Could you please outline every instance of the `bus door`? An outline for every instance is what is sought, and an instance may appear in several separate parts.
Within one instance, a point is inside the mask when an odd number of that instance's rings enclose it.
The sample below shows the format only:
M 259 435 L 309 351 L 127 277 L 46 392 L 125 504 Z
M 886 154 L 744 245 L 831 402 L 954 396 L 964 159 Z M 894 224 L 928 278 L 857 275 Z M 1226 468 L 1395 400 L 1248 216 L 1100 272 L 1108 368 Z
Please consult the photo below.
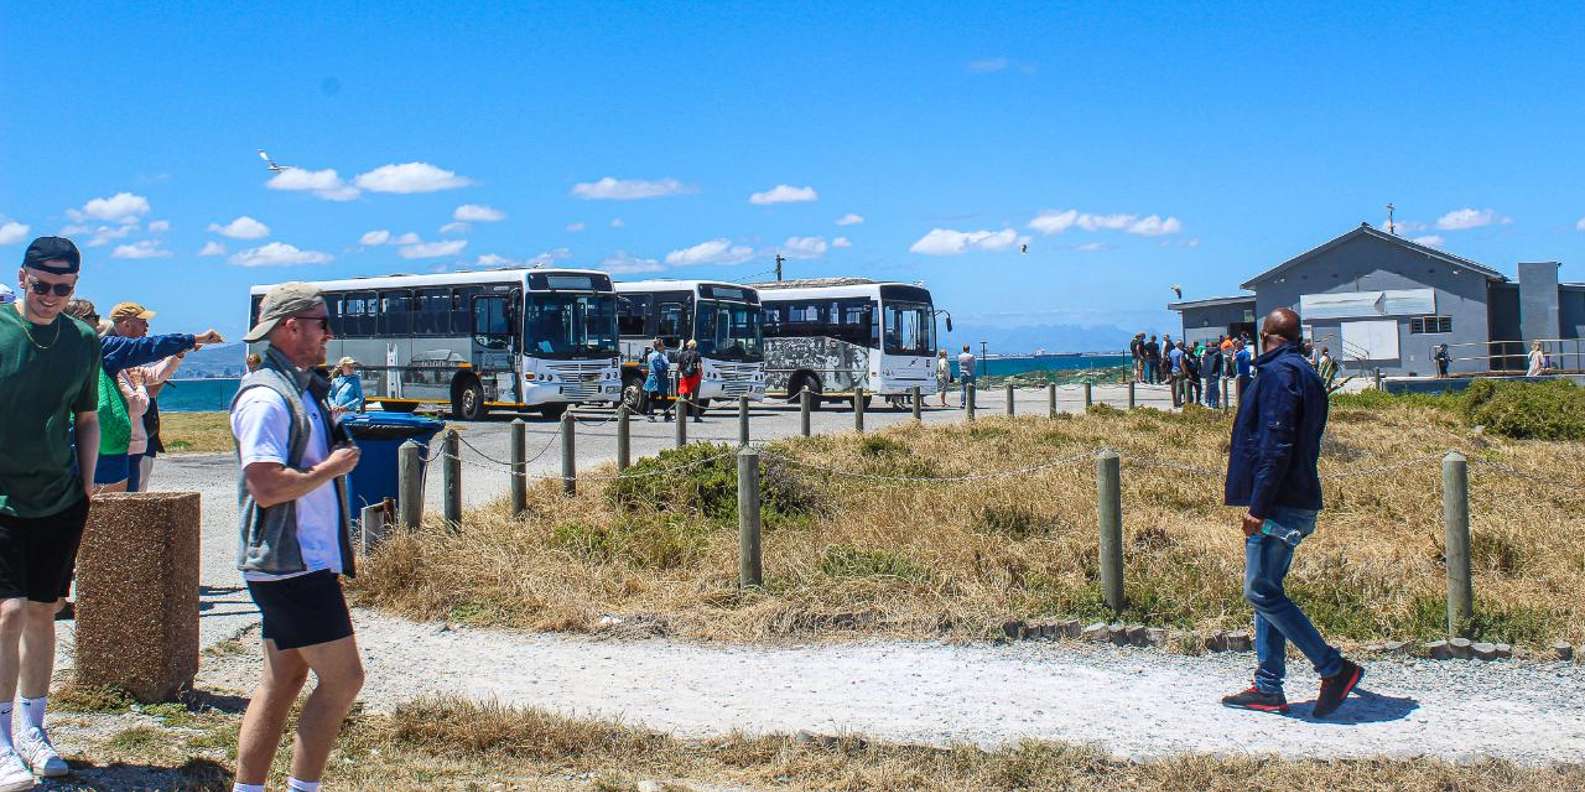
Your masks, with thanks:
M 502 371 L 515 372 L 513 361 L 514 344 L 511 323 L 512 310 L 510 301 L 517 298 L 514 291 L 511 296 L 505 293 L 474 295 L 472 304 L 473 326 L 473 365 L 481 379 Z

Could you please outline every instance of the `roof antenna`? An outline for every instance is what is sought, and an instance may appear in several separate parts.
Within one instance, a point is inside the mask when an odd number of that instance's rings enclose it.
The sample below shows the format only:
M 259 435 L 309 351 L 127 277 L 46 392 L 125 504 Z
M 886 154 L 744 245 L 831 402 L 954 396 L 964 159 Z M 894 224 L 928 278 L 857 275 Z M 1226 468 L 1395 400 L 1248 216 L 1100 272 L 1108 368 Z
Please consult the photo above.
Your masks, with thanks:
M 782 266 L 786 259 L 778 252 L 775 257 L 775 275 L 778 282 L 782 281 Z
M 1395 208 L 1394 204 L 1389 202 L 1386 206 L 1388 213 L 1388 229 L 1390 234 L 1396 235 L 1394 216 L 1394 212 Z

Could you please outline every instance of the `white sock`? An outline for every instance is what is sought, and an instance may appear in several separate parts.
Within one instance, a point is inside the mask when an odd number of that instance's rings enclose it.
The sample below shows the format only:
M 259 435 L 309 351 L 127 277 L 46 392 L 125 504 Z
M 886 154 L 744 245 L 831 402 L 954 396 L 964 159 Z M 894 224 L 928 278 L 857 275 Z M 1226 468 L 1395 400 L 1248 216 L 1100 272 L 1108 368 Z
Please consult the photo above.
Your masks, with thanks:
M 265 784 L 244 784 L 239 782 L 233 784 L 232 792 L 265 792 Z
M 13 731 L 12 726 L 14 705 L 11 701 L 0 704 L 0 748 L 9 750 L 14 748 L 13 743 Z
M 319 781 L 306 781 L 300 780 L 294 777 L 288 777 L 288 789 L 298 792 L 319 792 L 321 784 Z
M 47 703 L 47 695 L 36 698 L 21 698 L 22 710 L 27 726 L 43 729 L 45 715 Z

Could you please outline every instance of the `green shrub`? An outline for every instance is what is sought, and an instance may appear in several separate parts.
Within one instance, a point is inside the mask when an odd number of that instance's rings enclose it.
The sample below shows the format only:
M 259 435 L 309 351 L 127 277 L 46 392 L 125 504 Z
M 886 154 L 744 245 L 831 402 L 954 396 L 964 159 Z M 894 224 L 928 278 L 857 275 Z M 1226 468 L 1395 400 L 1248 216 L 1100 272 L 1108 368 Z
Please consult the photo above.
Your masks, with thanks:
M 1472 384 L 1463 398 L 1462 412 L 1467 424 L 1484 426 L 1491 433 L 1517 439 L 1558 440 L 1585 440 L 1585 390 L 1564 379 L 1537 383 L 1523 382 L 1498 383 L 1492 380 L 1479 380 Z
M 718 528 L 714 524 L 687 513 L 661 511 L 624 514 L 608 525 L 577 522 L 564 523 L 553 527 L 552 545 L 592 562 L 617 562 L 642 569 L 671 569 L 684 566 L 701 556 L 707 547 L 710 531 Z
M 1465 393 L 1452 392 L 1440 394 L 1409 393 L 1393 394 L 1382 390 L 1369 389 L 1351 393 L 1334 392 L 1330 398 L 1330 405 L 1335 411 L 1352 409 L 1374 411 L 1405 406 L 1429 408 L 1453 414 L 1459 413 L 1465 400 Z M 1479 385 L 1483 380 L 1474 384 Z
M 630 511 L 644 509 L 677 509 L 693 511 L 711 519 L 735 524 L 737 520 L 737 461 L 731 447 L 723 444 L 695 443 L 638 460 L 608 489 L 608 496 L 614 504 Z M 790 466 L 773 456 L 762 457 L 760 483 L 762 518 L 768 526 L 774 522 L 815 513 L 821 501 L 819 490 Z
M 929 579 L 929 571 L 902 553 L 888 550 L 866 550 L 843 544 L 828 546 L 823 553 L 821 567 L 823 573 L 832 578 L 894 577 L 916 582 L 923 582 Z

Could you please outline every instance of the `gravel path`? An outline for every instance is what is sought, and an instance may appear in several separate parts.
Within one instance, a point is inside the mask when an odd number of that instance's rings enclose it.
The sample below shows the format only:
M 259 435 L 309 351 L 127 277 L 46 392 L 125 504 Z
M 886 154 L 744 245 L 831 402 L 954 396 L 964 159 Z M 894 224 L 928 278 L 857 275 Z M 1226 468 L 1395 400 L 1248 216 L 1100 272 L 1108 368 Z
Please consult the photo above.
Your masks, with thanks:
M 1065 643 L 956 646 L 913 641 L 783 647 L 720 646 L 660 640 L 625 641 L 420 624 L 367 611 L 354 613 L 369 676 L 361 700 L 378 710 L 428 694 L 453 694 L 576 715 L 611 717 L 683 736 L 702 737 L 733 731 L 851 733 L 888 741 L 942 745 L 969 742 L 989 747 L 1027 738 L 1093 743 L 1121 757 L 1146 758 L 1185 752 L 1275 754 L 1287 757 L 1433 756 L 1457 760 L 1498 757 L 1528 764 L 1585 761 L 1585 670 L 1576 665 L 1398 659 L 1370 662 L 1361 690 L 1330 720 L 1309 717 L 1316 679 L 1307 669 L 1290 670 L 1294 712 L 1287 717 L 1225 709 L 1217 698 L 1248 683 L 1253 655 L 1176 656 L 1150 650 Z M 205 683 L 246 690 L 258 668 L 255 655 L 206 661 Z

